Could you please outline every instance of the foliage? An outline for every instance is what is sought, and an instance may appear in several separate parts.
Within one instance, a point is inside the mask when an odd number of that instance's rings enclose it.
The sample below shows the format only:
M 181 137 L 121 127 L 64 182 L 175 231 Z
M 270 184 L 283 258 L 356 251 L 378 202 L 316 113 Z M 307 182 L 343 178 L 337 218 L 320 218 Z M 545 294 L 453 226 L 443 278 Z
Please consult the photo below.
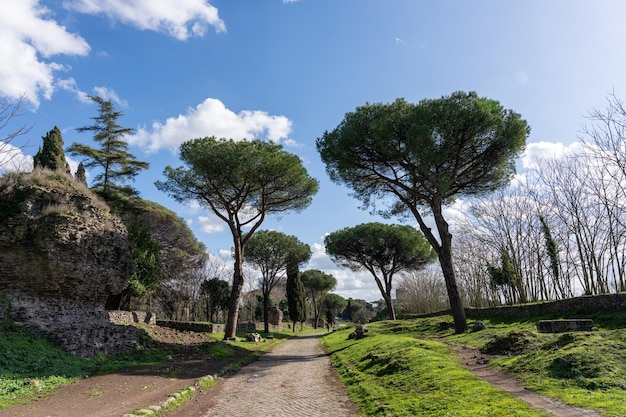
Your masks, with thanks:
M 243 268 L 244 247 L 267 215 L 303 210 L 310 204 L 312 197 L 318 190 L 318 181 L 308 175 L 299 157 L 284 151 L 280 145 L 256 140 L 239 142 L 210 137 L 191 140 L 181 144 L 180 158 L 188 166 L 179 168 L 165 167 L 166 181 L 157 181 L 155 186 L 180 202 L 195 200 L 229 225 L 233 240 L 234 269 L 231 297 L 225 335 L 226 339 L 234 337 L 244 281 Z M 249 227 L 249 231 L 244 234 L 243 227 Z
M 329 324 L 332 325 L 335 323 L 335 318 L 337 314 L 341 312 L 346 308 L 347 304 L 347 300 L 337 294 L 329 293 L 324 296 L 321 303 L 322 311 L 326 313 L 326 319 Z
M 452 236 L 443 214 L 443 207 L 459 196 L 474 196 L 490 192 L 508 183 L 515 170 L 515 159 L 524 147 L 530 129 L 517 113 L 505 109 L 496 101 L 478 97 L 475 93 L 457 92 L 440 99 L 423 100 L 417 104 L 410 104 L 401 98 L 390 104 L 367 104 L 346 115 L 338 127 L 318 138 L 316 144 L 331 180 L 351 188 L 355 197 L 362 201 L 364 207 L 372 207 L 389 216 L 410 213 L 416 220 L 425 236 L 437 253 L 444 277 L 457 332 L 466 330 L 467 324 L 452 261 Z M 421 210 L 428 207 L 437 225 L 438 238 L 425 223 Z M 377 202 L 389 203 L 386 208 L 376 207 Z
M 87 186 L 86 172 L 85 169 L 84 165 L 81 161 L 78 166 L 77 170 L 75 174 L 75 179 L 84 185 Z
M 302 330 L 302 323 L 307 319 L 305 289 L 300 276 L 300 272 L 297 264 L 290 263 L 287 268 L 287 280 L 286 287 L 289 315 L 293 325 L 292 331 L 295 331 L 296 323 L 300 322 Z
M 559 263 L 560 265 L 559 254 L 559 248 L 557 243 L 552 236 L 551 230 L 543 216 L 539 216 L 540 224 L 541 222 L 542 230 L 544 235 L 546 248 L 548 257 L 549 257 L 551 269 L 555 280 L 558 281 L 560 276 L 560 270 Z
M 487 271 L 489 275 L 491 285 L 496 288 L 501 288 L 504 295 L 505 300 L 508 304 L 521 303 L 527 302 L 524 292 L 520 289 L 520 280 L 513 262 L 507 250 L 503 247 L 500 252 L 500 266 L 496 266 L 489 264 L 487 266 Z
M 335 288 L 337 284 L 336 278 L 331 275 L 318 270 L 307 270 L 302 273 L 301 277 L 302 283 L 312 302 L 314 309 L 314 328 L 317 328 L 321 312 L 321 306 L 322 298 L 325 293 Z
M 43 145 L 40 147 L 33 160 L 34 168 L 46 168 L 54 171 L 59 169 L 64 170 L 69 174 L 70 170 L 69 165 L 66 160 L 63 148 L 63 140 L 61 132 L 56 126 L 43 137 Z
M 163 271 L 160 256 L 160 246 L 158 242 L 154 240 L 145 224 L 141 223 L 132 223 L 127 225 L 131 247 L 134 265 L 134 271 L 127 285 L 131 295 L 136 297 L 153 294 L 157 286 L 163 278 Z
M 143 225 L 149 232 L 149 237 L 159 245 L 159 255 L 163 272 L 154 293 L 156 301 L 155 306 L 160 317 L 164 317 L 168 314 L 161 314 L 165 309 L 176 308 L 184 309 L 192 306 L 170 306 L 173 301 L 166 295 L 172 295 L 170 290 L 174 288 L 178 291 L 185 291 L 189 288 L 191 295 L 196 294 L 194 303 L 198 301 L 197 294 L 204 278 L 200 276 L 208 261 L 208 256 L 202 243 L 198 241 L 185 220 L 172 211 L 157 203 L 137 198 L 129 198 L 126 203 L 118 207 L 118 213 L 127 225 L 132 224 Z M 147 308 L 143 304 L 146 300 L 146 296 L 129 300 L 136 304 L 131 308 L 142 309 Z M 110 308 L 117 308 L 121 298 L 115 295 L 110 302 Z M 153 297 L 149 297 L 147 301 L 151 301 Z
M 265 332 L 269 332 L 269 309 L 271 301 L 270 296 L 272 289 L 279 284 L 284 275 L 279 273 L 286 269 L 288 258 L 294 254 L 294 251 L 301 251 L 305 253 L 310 253 L 309 246 L 301 242 L 294 236 L 289 236 L 281 232 L 261 230 L 254 234 L 247 243 L 244 255 L 244 261 L 258 268 L 261 273 L 261 289 L 263 297 L 263 314 L 264 328 Z
M 134 133 L 134 129 L 121 127 L 117 121 L 124 113 L 116 111 L 111 101 L 97 96 L 89 96 L 99 107 L 98 116 L 92 117 L 94 124 L 78 128 L 78 132 L 94 131 L 93 141 L 99 144 L 99 149 L 78 143 L 74 143 L 66 150 L 72 155 L 85 156 L 84 168 L 90 168 L 97 167 L 103 169 L 94 178 L 92 188 L 105 197 L 117 194 L 132 196 L 136 195 L 137 191 L 131 187 L 121 185 L 134 179 L 141 171 L 150 167 L 148 163 L 137 160 L 135 156 L 128 152 L 128 143 L 123 140 L 124 136 Z
M 506 246 L 519 275 L 518 285 L 529 301 L 556 300 L 583 294 L 589 295 L 626 292 L 626 242 L 623 238 L 626 231 L 626 206 L 623 201 L 626 194 L 626 154 L 623 149 L 626 135 L 626 108 L 621 100 L 612 93 L 607 96 L 606 108 L 592 110 L 585 118 L 581 134 L 576 145 L 543 157 L 525 171 L 524 181 L 515 182 L 492 197 L 472 201 L 469 212 L 478 215 L 461 228 L 455 228 L 455 262 L 464 291 L 473 306 L 500 305 L 503 294 L 490 288 L 486 271 L 487 262 L 497 264 L 501 246 Z
M 372 274 L 387 306 L 389 319 L 395 319 L 395 311 L 392 299 L 393 277 L 397 272 L 421 269 L 428 263 L 436 259 L 436 255 L 428 242 L 421 233 L 411 226 L 399 225 L 390 225 L 376 222 L 362 224 L 352 227 L 345 228 L 327 235 L 324 239 L 326 251 L 335 262 L 356 271 L 367 270 Z
M 229 303 L 230 288 L 228 282 L 222 280 L 218 278 L 211 278 L 211 279 L 203 281 L 201 288 L 201 292 L 205 297 L 207 305 L 207 319 L 213 323 L 215 315 L 218 311 L 227 310 Z

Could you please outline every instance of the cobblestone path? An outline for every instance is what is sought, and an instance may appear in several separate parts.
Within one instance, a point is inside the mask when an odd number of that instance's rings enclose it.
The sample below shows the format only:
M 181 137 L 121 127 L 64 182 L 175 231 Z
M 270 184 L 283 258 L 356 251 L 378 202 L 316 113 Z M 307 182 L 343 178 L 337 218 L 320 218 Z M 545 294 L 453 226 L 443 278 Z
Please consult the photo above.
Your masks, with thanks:
M 203 417 L 218 416 L 242 417 L 261 416 L 292 416 L 346 417 L 358 415 L 356 408 L 350 400 L 345 389 L 338 380 L 327 356 L 322 349 L 318 335 L 300 337 L 287 341 L 263 356 L 257 361 L 244 367 L 236 374 L 226 378 L 216 386 L 205 392 L 199 393 L 188 403 L 172 415 L 177 416 Z

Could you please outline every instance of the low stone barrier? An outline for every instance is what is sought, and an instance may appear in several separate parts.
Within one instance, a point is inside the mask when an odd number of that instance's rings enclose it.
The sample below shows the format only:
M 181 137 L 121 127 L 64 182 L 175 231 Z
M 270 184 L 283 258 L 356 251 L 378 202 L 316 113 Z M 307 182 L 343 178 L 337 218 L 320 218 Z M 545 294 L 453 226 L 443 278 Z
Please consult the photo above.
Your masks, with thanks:
M 243 331 L 241 330 L 250 331 L 256 331 L 256 323 L 252 322 L 247 322 L 249 323 L 238 323 L 237 326 L 237 330 Z
M 177 321 L 161 320 L 157 320 L 156 324 L 160 326 L 171 328 L 181 331 L 189 331 L 198 332 L 213 333 L 224 332 L 225 324 L 220 324 L 197 322 L 187 322 Z
M 563 319 L 559 320 L 540 320 L 537 324 L 537 330 L 542 333 L 559 333 L 581 331 L 592 331 L 594 325 L 592 319 Z
M 137 311 L 110 310 L 109 310 L 107 312 L 109 316 L 109 320 L 114 323 L 122 324 L 129 323 L 143 323 L 152 325 L 156 325 L 156 315 L 152 313 Z
M 524 317 L 536 314 L 551 313 L 565 313 L 575 311 L 579 311 L 583 312 L 603 309 L 607 310 L 620 309 L 626 309 L 626 293 L 612 294 L 589 296 L 582 296 L 559 300 L 541 302 L 519 305 L 480 308 L 466 307 L 465 311 L 468 318 L 477 319 L 491 317 Z M 436 317 L 451 314 L 451 309 L 436 312 L 423 314 L 411 315 L 411 318 L 423 318 Z
M 526 304 L 522 305 L 507 306 L 487 308 L 466 308 L 467 317 L 478 318 L 499 316 L 502 317 L 523 317 L 535 314 L 553 313 L 566 313 L 574 311 L 591 311 L 601 309 L 609 310 L 626 308 L 626 294 L 622 293 L 620 294 L 613 294 L 590 296 L 582 296 L 559 300 Z

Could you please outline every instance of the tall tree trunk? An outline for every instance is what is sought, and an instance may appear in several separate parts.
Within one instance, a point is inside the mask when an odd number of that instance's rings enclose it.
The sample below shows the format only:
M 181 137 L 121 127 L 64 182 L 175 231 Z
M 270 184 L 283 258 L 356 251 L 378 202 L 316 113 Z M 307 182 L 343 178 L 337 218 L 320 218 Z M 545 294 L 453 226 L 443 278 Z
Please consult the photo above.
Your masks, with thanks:
M 235 242 L 234 255 L 235 261 L 234 261 L 233 284 L 229 304 L 229 308 L 226 322 L 224 340 L 232 339 L 236 337 L 236 332 L 239 309 L 239 304 L 243 290 L 244 281 L 243 268 L 243 250 L 241 242 L 236 237 Z
M 386 302 L 387 312 L 387 316 L 389 320 L 396 320 L 396 317 L 395 308 L 393 304 L 392 298 L 390 293 L 386 293 L 384 296 L 385 304 Z
M 449 300 L 455 328 L 455 333 L 464 333 L 467 329 L 467 321 L 465 312 L 457 285 L 452 259 L 451 252 L 442 248 L 442 253 L 439 257 L 439 260 L 445 280 L 447 292 Z
M 467 319 L 458 288 L 453 264 L 452 249 L 452 236 L 449 231 L 449 227 L 442 214 L 442 206 L 441 201 L 434 201 L 431 205 L 432 214 L 433 214 L 441 242 L 439 243 L 421 217 L 416 208 L 412 209 L 414 215 L 420 224 L 420 228 L 437 253 L 446 285 L 447 292 L 454 322 L 455 333 L 464 333 L 467 329 Z
M 265 289 L 263 291 L 263 309 L 264 327 L 264 331 L 266 334 L 269 333 L 269 300 L 270 292 Z
M 319 315 L 319 310 L 317 305 L 316 298 L 314 294 L 311 294 L 314 310 L 314 329 L 317 329 L 318 325 Z

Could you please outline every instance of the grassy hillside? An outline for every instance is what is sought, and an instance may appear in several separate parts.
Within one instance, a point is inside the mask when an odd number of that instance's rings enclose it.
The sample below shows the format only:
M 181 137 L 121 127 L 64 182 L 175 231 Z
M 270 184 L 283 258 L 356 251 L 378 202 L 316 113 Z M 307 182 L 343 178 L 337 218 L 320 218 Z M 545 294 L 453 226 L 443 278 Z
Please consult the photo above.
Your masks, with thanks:
M 597 328 L 592 332 L 557 334 L 539 334 L 535 328 L 537 320 L 558 317 L 541 315 L 514 320 L 498 318 L 481 319 L 487 326 L 486 330 L 455 335 L 447 326 L 453 319 L 449 316 L 421 319 L 375 322 L 369 324 L 367 336 L 359 340 L 349 340 L 348 335 L 353 329 L 337 331 L 325 336 L 323 341 L 351 395 L 367 416 L 445 416 L 449 417 L 538 416 L 546 415 L 531 409 L 524 403 L 480 380 L 463 367 L 448 344 L 463 345 L 482 349 L 496 355 L 492 364 L 514 374 L 526 387 L 569 404 L 596 410 L 606 416 L 626 416 L 626 311 L 598 311 L 584 314 L 570 313 L 567 318 L 592 318 Z M 146 332 L 143 348 L 131 354 L 83 359 L 72 356 L 53 346 L 44 339 L 6 321 L 0 321 L 0 409 L 47 393 L 55 387 L 69 383 L 86 376 L 109 371 L 124 366 L 157 362 L 169 353 Z M 213 357 L 230 356 L 233 348 L 248 349 L 248 344 L 239 342 L 227 345 L 217 340 L 202 347 L 210 350 Z M 277 340 L 292 334 L 276 334 Z M 171 335 L 172 340 L 181 336 L 177 333 Z M 184 332 L 189 338 L 195 334 Z M 224 335 L 212 335 L 218 339 Z
M 239 341 L 222 342 L 224 333 L 209 334 L 205 333 L 183 332 L 161 327 L 137 324 L 142 335 L 136 349 L 113 355 L 100 355 L 85 359 L 73 356 L 51 344 L 44 338 L 14 324 L 9 320 L 0 320 L 0 410 L 15 404 L 28 402 L 41 396 L 49 395 L 55 388 L 69 384 L 85 377 L 109 373 L 124 367 L 150 365 L 166 362 L 173 356 L 181 360 L 211 357 L 211 363 L 220 368 L 219 374 L 226 374 L 233 371 L 257 358 L 263 352 L 291 337 L 305 333 L 315 331 L 310 328 L 294 333 L 290 330 L 274 333 L 274 338 L 264 343 L 245 342 L 245 331 L 238 332 Z M 167 366 L 168 372 L 174 375 L 179 372 L 173 367 Z
M 0 409 L 8 407 L 9 405 L 25 401 L 26 397 L 33 396 L 72 382 L 94 372 L 96 365 L 95 361 L 90 361 L 73 356 L 51 345 L 47 340 L 13 324 L 9 321 L 1 321 L 0 326 Z
M 557 334 L 541 334 L 536 332 L 536 321 L 557 316 L 536 316 L 519 320 L 495 318 L 482 320 L 487 326 L 486 330 L 455 335 L 451 330 L 443 330 L 452 319 L 449 315 L 435 318 L 370 323 L 367 337 L 360 340 L 348 340 L 350 329 L 336 332 L 324 338 L 324 342 L 351 395 L 369 416 L 529 416 L 542 415 L 505 393 L 498 391 L 475 377 L 460 364 L 455 353 L 447 344 L 471 346 L 496 355 L 491 364 L 515 375 L 528 388 L 571 405 L 593 409 L 606 416 L 626 416 L 626 311 L 598 312 L 582 314 L 572 313 L 567 318 L 583 317 L 594 319 L 597 330 L 592 332 Z

